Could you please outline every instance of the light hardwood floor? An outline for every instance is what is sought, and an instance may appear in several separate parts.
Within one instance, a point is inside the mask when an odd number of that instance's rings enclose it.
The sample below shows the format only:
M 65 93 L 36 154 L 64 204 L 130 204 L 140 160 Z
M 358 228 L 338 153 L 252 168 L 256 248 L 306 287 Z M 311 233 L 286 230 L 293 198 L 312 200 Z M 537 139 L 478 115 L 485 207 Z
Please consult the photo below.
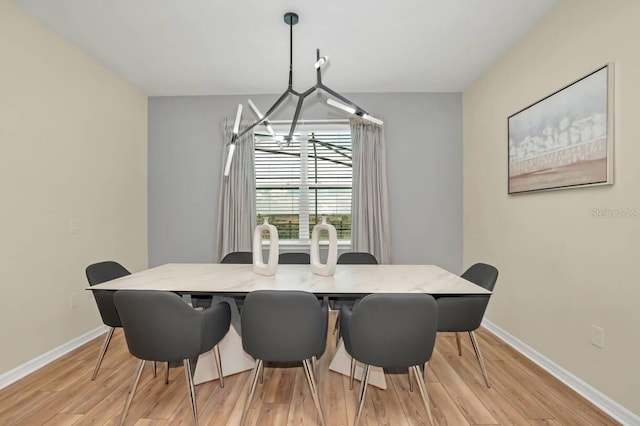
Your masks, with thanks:
M 434 417 L 439 425 L 616 425 L 612 419 L 487 331 L 480 328 L 477 334 L 493 387 L 486 389 L 469 338 L 463 335 L 463 356 L 458 356 L 454 334 L 439 333 L 434 353 L 427 372 L 427 385 Z M 0 391 L 0 425 L 118 425 L 136 362 L 127 350 L 122 331 L 117 330 L 95 383 L 90 379 L 102 338 L 95 339 L 53 363 Z M 266 368 L 263 385 L 258 385 L 247 424 L 254 425 L 317 425 L 316 413 L 301 366 Z M 153 379 L 150 366 L 146 366 L 127 419 L 128 425 L 160 425 L 193 424 L 183 368 L 171 368 L 169 385 L 164 384 L 164 368 L 159 368 L 157 378 Z M 391 386 L 385 391 L 369 386 L 361 425 L 414 425 L 429 424 L 417 388 L 409 392 L 407 374 L 393 373 L 386 376 Z M 238 425 L 246 394 L 249 371 L 225 378 L 225 386 L 222 390 L 216 381 L 196 386 L 200 425 Z M 329 425 L 352 425 L 359 383 L 349 390 L 347 377 L 328 371 L 328 364 L 335 349 L 335 339 L 329 334 L 327 350 L 319 362 L 319 386 L 325 419 Z

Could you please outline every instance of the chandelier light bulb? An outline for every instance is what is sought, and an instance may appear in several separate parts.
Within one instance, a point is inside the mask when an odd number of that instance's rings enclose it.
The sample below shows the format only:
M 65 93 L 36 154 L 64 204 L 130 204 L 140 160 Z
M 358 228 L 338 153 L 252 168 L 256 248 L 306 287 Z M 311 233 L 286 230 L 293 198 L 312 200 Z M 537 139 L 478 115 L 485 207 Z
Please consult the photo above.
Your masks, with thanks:
M 243 109 L 242 104 L 239 104 L 237 110 L 237 112 L 235 120 L 233 129 L 233 133 L 234 135 L 238 135 L 240 122 L 241 121 L 242 109 Z
M 258 118 L 258 121 L 262 121 L 262 123 L 266 128 L 269 133 L 272 137 L 275 137 L 275 132 L 269 122 L 264 116 L 254 103 L 253 103 L 251 99 L 248 99 L 248 103 L 251 108 L 255 114 Z
M 285 138 L 281 135 L 275 135 L 275 132 L 274 134 L 274 139 L 276 142 L 280 150 L 281 148 L 281 151 L 284 147 L 283 142 Z
M 322 67 L 328 62 L 329 58 L 328 56 L 321 56 L 314 65 L 315 68 L 318 69 Z
M 234 142 L 229 145 L 229 149 L 227 158 L 224 171 L 224 176 L 229 176 L 230 170 L 230 168 L 232 161 L 236 145 Z
M 376 118 L 368 114 L 363 114 L 362 117 L 363 119 L 371 122 L 381 126 L 384 124 L 382 120 Z
M 334 107 L 342 110 L 351 114 L 355 114 L 356 112 L 356 108 L 352 107 L 336 101 L 332 99 L 327 99 L 327 104 Z
M 266 119 L 264 122 L 264 124 L 265 126 L 270 135 L 275 138 L 276 137 L 274 129 L 272 127 Z
M 248 103 L 251 108 L 260 121 L 261 120 L 264 118 L 264 117 L 257 107 L 252 101 L 251 99 L 248 99 Z

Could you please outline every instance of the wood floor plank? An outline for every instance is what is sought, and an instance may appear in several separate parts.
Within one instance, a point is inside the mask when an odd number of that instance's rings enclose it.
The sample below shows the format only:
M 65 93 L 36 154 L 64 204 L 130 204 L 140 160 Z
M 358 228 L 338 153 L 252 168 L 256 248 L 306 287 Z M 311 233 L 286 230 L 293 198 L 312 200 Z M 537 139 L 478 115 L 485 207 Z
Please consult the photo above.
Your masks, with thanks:
M 545 420 L 531 420 L 530 422 L 531 426 L 562 426 L 564 425 L 560 422 L 554 419 L 549 419 Z
M 602 425 L 613 424 L 605 422 L 591 413 L 583 412 L 573 400 L 577 398 L 572 394 L 570 402 L 565 394 L 568 388 L 563 392 L 555 392 L 553 388 L 541 386 L 542 378 L 533 374 L 527 374 L 526 369 L 512 362 L 504 362 L 504 368 L 506 373 L 515 380 L 525 385 L 529 388 L 531 393 L 547 411 L 551 413 L 553 418 L 567 425 L 581 425 L 585 424 Z
M 216 399 L 210 403 L 210 406 L 205 407 L 204 413 L 212 412 L 207 425 L 224 426 L 228 424 L 239 424 L 247 390 L 248 390 L 248 381 L 250 372 L 244 372 L 231 376 L 225 377 L 225 386 L 224 391 L 219 392 Z
M 409 386 L 406 376 L 395 374 L 387 375 L 389 391 L 393 391 L 402 409 L 403 415 L 406 420 L 406 425 L 413 426 L 428 424 L 425 419 L 427 415 L 421 401 L 418 401 L 414 398 L 409 397 L 410 393 Z M 431 409 L 433 409 L 433 403 L 430 398 Z M 414 392 L 418 392 L 416 388 L 414 388 Z M 430 389 L 429 384 L 427 384 L 427 388 Z
M 52 398 L 56 397 L 56 393 L 48 391 L 40 391 L 32 393 L 32 397 L 29 401 L 19 405 L 13 406 L 13 408 L 5 410 L 4 412 L 0 414 L 0 424 L 16 425 L 17 424 L 27 424 L 33 419 L 37 418 L 37 407 L 44 404 Z
M 509 347 L 505 348 L 505 359 L 510 360 L 522 369 L 528 374 L 536 379 L 538 388 L 543 388 L 557 399 L 561 406 L 571 407 L 573 411 L 578 413 L 592 424 L 603 425 L 611 425 L 611 418 L 595 407 L 584 398 L 573 391 L 567 386 L 554 378 L 551 374 L 544 370 L 539 366 L 533 363 L 521 354 Z
M 327 370 L 327 374 L 322 375 L 319 379 L 320 394 L 325 398 L 321 399 L 322 406 L 327 422 L 333 425 L 348 425 L 347 404 L 346 399 L 352 399 L 352 393 L 348 388 L 348 377 L 347 380 L 347 386 L 345 390 L 343 379 L 343 375 L 333 372 Z
M 82 414 L 71 414 L 59 413 L 54 416 L 43 424 L 43 426 L 70 426 L 75 424 L 81 420 L 83 416 Z
M 141 418 L 146 418 L 154 403 L 165 393 L 169 390 L 169 386 L 165 385 L 163 375 L 161 374 L 154 378 L 151 373 L 151 362 L 146 362 L 143 371 L 141 379 L 133 398 L 131 405 L 128 412 L 126 424 L 134 424 L 136 419 Z M 181 388 L 183 388 L 183 396 L 186 397 L 188 393 L 186 385 Z M 132 380 L 132 374 L 129 380 Z M 126 393 L 124 397 L 126 400 Z
M 166 420 L 153 419 L 141 418 L 136 421 L 135 426 L 167 426 L 171 424 Z
M 434 351 L 429 364 L 440 382 L 458 406 L 464 416 L 470 424 L 497 424 L 497 421 L 477 397 L 472 390 L 451 366 L 439 351 Z
M 491 381 L 492 387 L 499 391 L 527 420 L 551 419 L 553 416 L 539 404 L 538 400 L 529 391 L 526 387 L 510 378 L 504 369 L 505 361 L 487 361 L 487 368 L 491 373 Z
M 86 419 L 87 424 L 97 425 L 106 424 L 119 424 L 126 398 L 131 387 L 132 377 L 136 366 L 132 363 L 126 367 L 127 374 L 118 387 L 114 388 L 112 392 L 105 395 L 104 398 L 88 411 L 83 418 L 83 423 Z M 143 375 L 140 380 L 140 386 L 152 379 L 151 374 Z
M 62 363 L 58 362 L 51 366 L 47 366 L 29 375 L 17 382 L 0 391 L 3 396 L 0 400 L 0 419 L 6 412 L 15 410 L 16 408 L 25 404 L 31 405 L 35 394 L 44 394 L 41 388 L 47 385 L 50 381 L 55 380 L 61 376 L 68 376 L 69 373 L 75 370 L 75 366 L 71 363 Z M 50 394 L 56 394 L 52 390 Z
M 25 412 L 23 417 L 15 420 L 15 423 L 20 423 L 24 417 L 26 421 L 36 416 L 40 422 L 44 423 L 58 414 L 67 406 L 69 400 L 81 399 L 85 395 L 94 387 L 93 383 L 85 379 L 86 375 L 82 374 L 74 377 L 69 377 L 67 381 L 60 391 L 48 391 L 54 394 L 45 400 L 40 404 L 34 404 L 31 411 Z
M 365 410 L 369 409 L 374 411 L 376 424 L 383 425 L 394 425 L 398 423 L 396 419 L 404 417 L 404 411 L 402 406 L 397 398 L 389 398 L 388 395 L 393 390 L 382 390 L 373 386 L 369 386 L 368 399 L 365 405 Z M 406 378 L 406 374 L 400 374 L 405 378 Z M 391 375 L 387 375 L 388 379 Z
M 164 377 L 166 365 L 158 369 L 158 377 L 154 380 L 161 380 L 166 389 L 158 397 L 147 409 L 142 416 L 146 418 L 155 419 L 169 419 L 172 414 L 177 410 L 182 400 L 188 396 L 188 390 L 183 367 L 178 367 L 170 368 L 169 375 L 169 384 L 164 385 Z M 152 374 L 148 369 L 145 374 Z M 196 392 L 201 391 L 196 386 Z
M 432 405 L 432 409 L 433 415 L 438 425 L 443 426 L 447 425 L 456 426 L 463 426 L 472 424 L 467 419 L 464 414 L 459 408 L 455 401 L 450 394 L 441 383 L 431 383 L 428 389 L 429 394 Z M 425 411 L 423 407 L 422 409 L 423 413 Z M 428 422 L 423 423 L 428 425 Z M 425 418 L 426 414 L 422 416 Z
M 295 370 L 294 375 L 294 385 L 292 389 L 292 396 L 289 413 L 287 419 L 287 425 L 298 425 L 313 424 L 310 422 L 315 421 L 315 413 L 309 414 L 309 410 L 305 407 L 309 404 L 305 403 L 308 390 L 304 374 L 302 371 Z
M 462 335 L 463 356 L 458 356 L 454 333 L 439 333 L 433 357 L 427 368 L 426 379 L 433 414 L 440 425 L 494 424 L 507 425 L 616 425 L 616 422 L 488 331 L 481 329 L 476 332 L 492 383 L 492 388 L 486 388 L 467 334 Z M 118 425 L 137 361 L 129 354 L 122 331 L 117 329 L 95 382 L 90 380 L 103 335 L 8 387 L 0 391 L 0 425 Z M 246 425 L 317 425 L 318 419 L 302 367 L 274 366 L 266 368 L 264 384 L 258 385 Z M 159 367 L 157 379 L 152 376 L 148 365 L 144 371 L 127 419 L 126 425 L 160 425 L 193 424 L 183 367 L 171 368 L 169 385 L 164 385 L 164 366 Z M 407 374 L 403 373 L 386 374 L 388 385 L 387 391 L 369 387 L 361 425 L 425 425 L 429 423 L 415 382 L 413 392 L 409 392 Z M 222 426 L 239 424 L 251 373 L 245 372 L 225 378 L 225 387 L 221 389 L 217 380 L 195 386 L 200 425 Z M 318 384 L 321 402 L 327 426 L 353 425 L 360 382 L 356 380 L 354 390 L 349 390 L 349 378 L 327 370 L 335 349 L 335 336 L 329 334 L 326 352 L 318 362 Z
M 269 379 L 265 379 L 265 398 L 258 416 L 258 424 L 265 425 L 281 425 L 286 423 L 288 416 L 294 382 L 293 378 L 288 373 L 287 369 L 282 367 L 272 367 Z
M 349 389 L 350 383 L 349 377 L 340 375 L 342 378 L 342 386 L 344 397 L 344 408 L 346 416 L 346 425 L 352 425 L 355 417 L 356 406 L 357 402 L 358 393 L 360 382 L 354 380 L 353 389 Z M 331 374 L 339 374 L 334 372 Z
M 473 365 L 457 353 L 449 354 L 446 358 L 448 362 L 461 378 L 470 388 L 485 406 L 496 420 L 501 424 L 506 424 L 516 426 L 524 426 L 529 425 L 529 421 L 499 392 L 494 388 L 487 388 L 477 365 Z

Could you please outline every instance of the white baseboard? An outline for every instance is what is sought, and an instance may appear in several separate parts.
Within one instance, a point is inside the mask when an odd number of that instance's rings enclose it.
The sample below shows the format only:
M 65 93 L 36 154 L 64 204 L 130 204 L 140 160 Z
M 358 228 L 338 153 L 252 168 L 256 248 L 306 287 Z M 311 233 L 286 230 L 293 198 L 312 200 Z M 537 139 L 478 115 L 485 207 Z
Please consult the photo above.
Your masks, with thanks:
M 496 325 L 485 319 L 482 323 L 484 327 L 518 351 L 526 357 L 565 384 L 613 418 L 624 425 L 629 426 L 640 425 L 640 417 L 626 408 L 619 404 L 579 378 L 563 368 L 529 346 Z
M 0 389 L 4 388 L 33 372 L 68 353 L 107 331 L 108 327 L 103 325 L 78 337 L 31 360 L 7 372 L 0 375 Z

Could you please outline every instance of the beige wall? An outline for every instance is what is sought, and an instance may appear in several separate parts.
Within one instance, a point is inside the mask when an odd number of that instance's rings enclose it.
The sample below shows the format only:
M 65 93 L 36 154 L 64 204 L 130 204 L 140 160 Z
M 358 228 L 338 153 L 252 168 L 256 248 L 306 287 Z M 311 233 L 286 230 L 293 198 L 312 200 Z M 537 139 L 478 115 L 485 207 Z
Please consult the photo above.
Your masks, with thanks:
M 464 133 L 464 265 L 482 260 L 496 264 L 501 273 L 488 312 L 488 319 L 636 414 L 640 414 L 640 339 L 637 334 L 640 323 L 640 284 L 637 271 L 640 260 L 640 218 L 593 218 L 591 209 L 640 209 L 640 49 L 638 45 L 640 38 L 640 2 L 635 0 L 563 0 L 533 31 L 463 93 Z M 615 185 L 507 196 L 507 117 L 522 108 L 608 62 L 615 61 Z M 605 329 L 605 347 L 601 350 L 591 344 L 591 326 L 595 324 Z
M 5 0 L 0 0 L 0 346 L 0 374 L 18 366 L 101 325 L 95 303 L 86 290 L 84 268 L 91 262 L 114 258 L 134 271 L 147 267 L 147 97 L 125 84 L 113 74 L 18 10 Z M 79 233 L 69 234 L 69 220 L 77 220 Z M 70 305 L 72 293 L 78 293 L 78 306 L 72 309 Z

